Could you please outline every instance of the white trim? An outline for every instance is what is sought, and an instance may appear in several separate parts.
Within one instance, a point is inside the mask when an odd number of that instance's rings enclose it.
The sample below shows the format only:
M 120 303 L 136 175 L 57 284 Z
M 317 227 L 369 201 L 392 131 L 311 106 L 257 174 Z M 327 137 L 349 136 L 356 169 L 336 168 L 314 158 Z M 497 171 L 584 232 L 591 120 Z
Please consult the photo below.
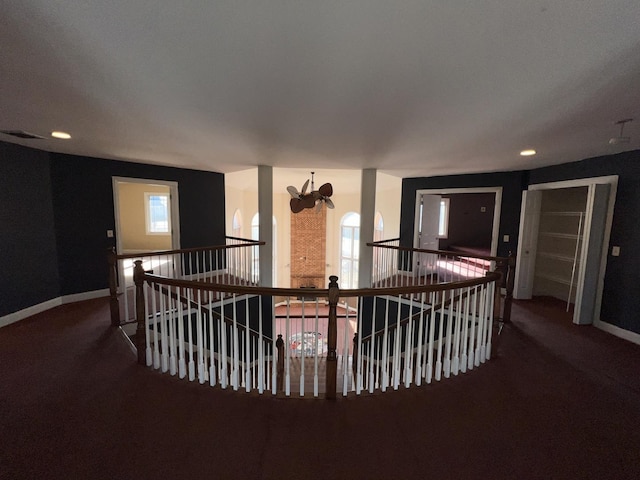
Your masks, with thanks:
M 594 320 L 593 326 L 613 335 L 636 344 L 640 345 L 640 334 L 633 332 L 600 320 Z
M 60 297 L 62 304 L 74 303 L 76 302 L 98 298 L 106 297 L 110 295 L 110 290 L 108 288 L 103 289 L 85 292 L 75 294 L 67 295 Z
M 0 328 L 24 319 L 58 306 L 62 305 L 61 297 L 57 297 L 50 300 L 37 304 L 7 315 L 0 317 Z
M 145 230 L 147 235 L 160 236 L 165 236 L 167 237 L 172 236 L 173 227 L 172 223 L 171 200 L 171 189 L 169 193 L 159 192 L 144 192 L 144 201 L 145 223 Z M 150 196 L 164 197 L 166 198 L 168 213 L 168 223 L 166 232 L 162 231 L 157 232 L 151 230 L 150 207 Z
M 558 189 L 588 186 L 594 184 L 601 184 L 606 183 L 610 184 L 609 201 L 607 216 L 605 226 L 599 275 L 596 300 L 594 308 L 594 323 L 599 320 L 601 310 L 604 285 L 604 279 L 609 252 L 610 241 L 619 175 L 608 175 L 608 176 L 590 177 L 554 182 L 532 184 L 528 185 L 527 190 L 541 190 Z M 516 262 L 520 262 L 519 257 L 517 257 Z M 523 239 L 518 239 L 519 244 Z M 518 271 L 518 265 L 516 265 L 516 271 Z
M 170 188 L 171 202 L 170 210 L 171 218 L 171 226 L 172 250 L 180 249 L 180 230 L 178 182 L 172 181 L 126 177 L 112 176 L 112 185 L 114 205 L 114 225 L 116 237 L 116 250 L 119 254 L 122 250 L 121 237 L 118 232 L 121 230 L 120 223 L 118 185 L 120 183 L 132 183 L 167 186 Z
M 465 193 L 494 193 L 495 195 L 493 223 L 491 249 L 491 256 L 496 256 L 499 240 L 501 206 L 503 187 L 469 187 L 467 188 L 450 188 L 420 189 L 416 190 L 416 198 L 414 220 L 414 236 L 413 243 L 414 247 L 418 247 L 418 235 L 417 228 L 420 211 L 420 197 L 424 194 L 438 194 L 443 195 Z
M 31 306 L 4 316 L 0 317 L 0 328 L 25 319 L 32 316 L 62 305 L 97 298 L 109 296 L 110 292 L 108 288 L 99 290 L 68 295 L 54 298 L 36 305 Z
M 130 348 L 133 354 L 137 356 L 137 349 L 135 345 L 133 343 L 131 339 L 125 330 L 130 329 L 129 325 L 132 325 L 136 328 L 132 328 L 133 332 L 132 334 L 134 333 L 137 328 L 137 324 L 127 324 L 123 326 L 119 326 L 118 329 L 122 335 L 124 337 L 125 341 Z

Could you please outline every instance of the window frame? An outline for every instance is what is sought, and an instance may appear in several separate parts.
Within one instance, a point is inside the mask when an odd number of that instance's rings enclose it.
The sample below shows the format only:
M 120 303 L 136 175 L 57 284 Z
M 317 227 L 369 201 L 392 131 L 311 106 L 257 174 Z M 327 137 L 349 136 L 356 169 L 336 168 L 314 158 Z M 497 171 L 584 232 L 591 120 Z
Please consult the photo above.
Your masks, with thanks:
M 171 194 L 163 192 L 144 192 L 145 228 L 146 235 L 163 236 L 172 236 L 171 204 Z M 151 197 L 164 197 L 166 200 L 166 205 L 167 231 L 154 231 L 152 228 Z
M 351 211 L 346 213 L 342 218 L 340 222 L 339 253 L 340 276 L 339 280 L 340 284 L 340 288 L 347 289 L 358 289 L 358 282 L 359 260 L 360 227 L 361 217 L 359 213 Z M 347 257 L 343 255 L 343 240 L 345 237 L 344 233 L 345 229 L 350 229 L 350 235 L 349 240 L 351 243 L 350 248 L 351 256 Z M 348 261 L 350 266 L 348 277 L 349 281 L 346 285 L 343 273 L 343 261 Z M 345 225 L 345 221 L 351 218 L 354 214 L 357 218 L 357 225 Z
M 449 219 L 450 211 L 450 198 L 446 197 L 440 199 L 439 221 L 438 234 L 437 238 L 442 239 L 448 238 Z

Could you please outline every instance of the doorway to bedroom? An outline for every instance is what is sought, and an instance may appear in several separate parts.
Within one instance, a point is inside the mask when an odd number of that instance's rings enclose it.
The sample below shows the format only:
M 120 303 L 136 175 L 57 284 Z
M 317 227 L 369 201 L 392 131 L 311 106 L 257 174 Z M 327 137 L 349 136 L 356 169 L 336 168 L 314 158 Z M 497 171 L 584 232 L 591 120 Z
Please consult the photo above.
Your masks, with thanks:
M 487 187 L 485 188 L 468 188 L 417 190 L 416 197 L 414 232 L 414 247 L 433 250 L 447 250 L 480 255 L 495 256 L 497 252 L 499 232 L 502 187 Z

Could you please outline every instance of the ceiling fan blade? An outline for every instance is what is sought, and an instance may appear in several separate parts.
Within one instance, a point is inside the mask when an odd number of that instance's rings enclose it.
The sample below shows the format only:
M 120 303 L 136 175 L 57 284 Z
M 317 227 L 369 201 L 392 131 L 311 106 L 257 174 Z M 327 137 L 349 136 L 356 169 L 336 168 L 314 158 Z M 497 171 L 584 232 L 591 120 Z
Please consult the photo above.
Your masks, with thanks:
M 330 198 L 324 198 L 324 200 L 326 203 L 328 208 L 334 209 L 336 207 Z
M 322 201 L 320 200 L 321 201 L 317 201 L 314 211 L 317 213 L 322 209 Z
M 287 189 L 292 198 L 300 198 L 300 194 L 295 186 L 288 186 Z
M 332 196 L 333 192 L 333 188 L 331 184 L 329 183 L 325 183 L 319 188 L 319 192 L 322 196 L 327 197 L 328 197 Z
M 301 202 L 303 206 L 302 208 L 312 208 L 315 204 L 315 200 L 313 196 L 311 195 L 306 195 L 302 197 Z
M 301 195 L 304 196 L 306 192 L 309 183 L 309 179 L 307 179 L 302 188 Z
M 290 207 L 292 212 L 294 213 L 298 213 L 302 211 L 305 207 L 303 206 L 302 202 L 303 201 L 298 198 L 292 198 L 290 201 Z

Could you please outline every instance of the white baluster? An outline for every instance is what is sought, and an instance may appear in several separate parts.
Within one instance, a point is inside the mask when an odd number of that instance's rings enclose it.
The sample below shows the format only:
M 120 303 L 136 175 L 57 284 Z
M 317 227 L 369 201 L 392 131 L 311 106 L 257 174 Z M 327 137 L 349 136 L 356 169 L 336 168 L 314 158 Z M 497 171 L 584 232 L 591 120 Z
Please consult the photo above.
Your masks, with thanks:
M 156 300 L 157 294 L 155 288 L 159 286 L 155 283 L 153 288 L 150 289 L 151 295 L 152 310 L 151 314 L 153 319 L 153 340 L 154 344 L 153 347 L 153 369 L 160 369 L 160 355 L 159 351 L 158 328 L 159 321 L 158 316 L 158 311 L 156 305 Z
M 426 292 L 422 292 L 420 295 L 420 310 L 418 331 L 417 348 L 416 357 L 415 380 L 416 386 L 421 386 L 422 380 L 422 360 L 424 340 L 425 305 Z
M 177 305 L 178 309 L 178 336 L 179 340 L 178 344 L 179 348 L 179 353 L 178 370 L 179 378 L 183 379 L 186 375 L 185 349 L 184 330 L 184 315 L 182 299 L 182 289 L 176 289 L 178 297 Z
M 161 370 L 164 374 L 169 370 L 168 359 L 168 334 L 167 336 L 168 321 L 166 304 L 166 300 L 165 294 L 160 292 L 160 306 L 161 310 L 160 314 L 161 322 L 161 344 L 162 348 L 161 357 Z M 163 287 L 159 287 L 162 289 Z
M 214 314 L 213 299 L 213 295 L 209 295 L 208 311 L 209 347 L 209 382 L 212 387 L 216 385 L 217 381 L 216 369 L 215 362 L 215 340 L 214 336 L 215 328 Z
M 192 293 L 191 289 L 186 291 L 187 301 L 187 317 L 188 327 L 189 349 L 189 354 L 188 371 L 189 381 L 195 381 L 195 364 L 193 346 L 194 348 L 193 339 L 193 330 L 192 307 Z
M 290 297 L 287 297 L 286 311 L 285 332 L 286 333 L 284 345 L 285 349 L 285 395 L 288 397 L 290 394 L 290 355 L 291 351 L 290 338 Z
M 175 301 L 172 297 L 172 290 L 171 286 L 167 286 L 169 305 L 170 303 L 170 320 L 169 333 L 170 337 L 169 350 L 169 369 L 170 375 L 175 376 L 177 372 L 176 338 L 176 320 L 177 322 L 176 314 L 177 316 Z
M 301 306 L 301 336 L 299 337 L 301 342 L 300 376 L 299 379 L 300 384 L 299 393 L 300 393 L 300 397 L 304 397 L 305 365 L 306 336 L 305 329 L 305 300 L 303 295 Z
M 473 369 L 475 364 L 474 358 L 475 356 L 475 352 L 474 348 L 475 342 L 475 331 L 477 324 L 477 304 L 478 300 L 477 293 L 478 286 L 474 285 L 471 297 L 471 306 L 472 312 L 471 317 L 469 337 L 468 358 L 467 366 L 469 370 Z

